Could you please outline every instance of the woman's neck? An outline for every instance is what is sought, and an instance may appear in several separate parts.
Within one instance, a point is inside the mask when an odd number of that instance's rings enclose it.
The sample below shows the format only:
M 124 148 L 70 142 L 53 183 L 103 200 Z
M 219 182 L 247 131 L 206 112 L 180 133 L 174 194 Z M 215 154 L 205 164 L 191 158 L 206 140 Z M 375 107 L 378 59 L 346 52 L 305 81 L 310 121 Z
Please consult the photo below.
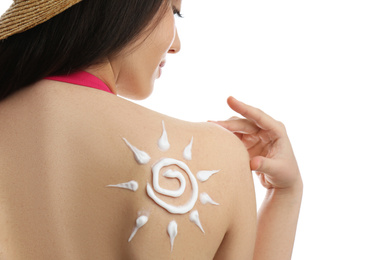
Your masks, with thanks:
M 107 58 L 107 61 L 103 63 L 99 63 L 99 64 L 88 67 L 85 71 L 97 77 L 105 83 L 109 88 L 113 94 L 117 95 L 116 83 L 116 79 L 117 77 L 114 72 L 112 68 L 111 64 Z

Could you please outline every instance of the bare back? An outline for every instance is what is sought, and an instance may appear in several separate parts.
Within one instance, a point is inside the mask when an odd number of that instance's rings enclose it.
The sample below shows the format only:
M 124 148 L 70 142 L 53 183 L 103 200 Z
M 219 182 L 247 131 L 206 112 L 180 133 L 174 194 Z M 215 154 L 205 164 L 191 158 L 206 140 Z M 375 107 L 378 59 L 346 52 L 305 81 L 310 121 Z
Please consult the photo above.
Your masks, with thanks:
M 213 259 L 248 259 L 253 253 L 256 224 L 255 197 L 246 151 L 237 138 L 226 131 L 212 124 L 183 122 L 154 112 L 112 95 L 96 90 L 64 83 L 41 81 L 36 85 L 20 92 L 0 104 L 0 259 L 13 259 Z M 161 193 L 173 191 L 168 197 Z

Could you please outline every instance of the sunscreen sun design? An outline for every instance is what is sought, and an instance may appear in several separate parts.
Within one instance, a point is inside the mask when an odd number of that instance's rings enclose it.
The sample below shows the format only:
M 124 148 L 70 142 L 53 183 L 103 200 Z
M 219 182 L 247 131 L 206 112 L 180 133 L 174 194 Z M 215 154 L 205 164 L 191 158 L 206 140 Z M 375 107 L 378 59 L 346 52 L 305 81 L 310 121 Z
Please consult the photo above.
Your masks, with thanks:
M 198 198 L 202 204 L 220 205 L 212 199 L 207 193 L 203 193 L 199 194 L 198 180 L 201 182 L 205 182 L 220 170 L 207 170 L 197 171 L 196 178 L 187 164 L 183 161 L 171 158 L 162 158 L 151 166 L 152 178 L 152 183 L 147 183 L 146 188 L 146 193 L 156 204 L 172 214 L 189 214 L 189 221 L 193 223 L 199 228 L 201 232 L 205 233 L 200 220 L 199 212 L 194 208 Z M 183 174 L 187 175 L 192 192 L 190 197 L 183 205 L 171 205 L 156 195 L 159 194 L 175 198 L 180 198 L 184 192 L 187 186 L 186 180 Z M 179 167 L 181 171 L 169 169 L 162 173 L 162 176 L 166 178 L 177 179 L 180 184 L 179 188 L 175 190 L 170 190 L 162 188 L 159 184 L 159 177 L 162 169 L 169 166 Z M 125 143 L 133 153 L 135 161 L 141 165 L 149 164 L 151 158 L 146 152 L 139 149 L 133 145 L 123 137 Z M 164 121 L 162 121 L 162 134 L 157 143 L 158 149 L 164 152 L 169 150 L 171 146 L 168 140 L 168 135 L 165 126 Z M 175 238 L 178 234 L 178 223 L 173 219 L 167 226 L 167 230 L 169 237 L 172 251 Z M 126 189 L 135 192 L 139 190 L 138 183 L 134 180 L 128 182 L 112 185 L 106 185 L 110 187 Z M 142 215 L 137 218 L 136 223 L 128 241 L 130 242 L 134 237 L 137 231 L 148 222 L 148 216 Z M 188 145 L 184 148 L 182 156 L 187 161 L 193 160 L 192 149 L 194 140 L 193 136 Z

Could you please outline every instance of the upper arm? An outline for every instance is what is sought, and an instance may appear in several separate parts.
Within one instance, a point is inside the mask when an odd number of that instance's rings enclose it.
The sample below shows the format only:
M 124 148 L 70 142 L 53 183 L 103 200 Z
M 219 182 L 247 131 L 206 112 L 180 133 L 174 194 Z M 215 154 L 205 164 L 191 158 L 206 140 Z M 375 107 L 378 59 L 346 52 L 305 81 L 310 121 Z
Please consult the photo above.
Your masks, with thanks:
M 228 181 L 229 189 L 228 196 L 230 196 L 231 202 L 230 207 L 231 217 L 228 229 L 214 259 L 252 259 L 255 245 L 257 219 L 255 195 L 253 179 L 249 164 L 249 157 L 247 151 L 240 140 L 231 133 L 219 135 L 224 139 L 226 155 L 226 162 L 231 170 L 228 177 L 231 181 Z

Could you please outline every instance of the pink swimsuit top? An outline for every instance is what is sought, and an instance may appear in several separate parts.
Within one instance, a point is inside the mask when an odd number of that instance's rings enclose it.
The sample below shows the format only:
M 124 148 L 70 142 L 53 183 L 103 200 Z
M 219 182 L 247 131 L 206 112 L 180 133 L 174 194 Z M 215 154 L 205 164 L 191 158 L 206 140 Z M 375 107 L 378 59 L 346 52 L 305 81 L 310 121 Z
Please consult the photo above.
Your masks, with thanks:
M 57 81 L 74 84 L 84 86 L 101 90 L 105 91 L 109 93 L 113 93 L 107 85 L 101 80 L 95 76 L 89 73 L 84 71 L 80 71 L 69 75 L 53 76 L 45 77 L 45 79 Z

